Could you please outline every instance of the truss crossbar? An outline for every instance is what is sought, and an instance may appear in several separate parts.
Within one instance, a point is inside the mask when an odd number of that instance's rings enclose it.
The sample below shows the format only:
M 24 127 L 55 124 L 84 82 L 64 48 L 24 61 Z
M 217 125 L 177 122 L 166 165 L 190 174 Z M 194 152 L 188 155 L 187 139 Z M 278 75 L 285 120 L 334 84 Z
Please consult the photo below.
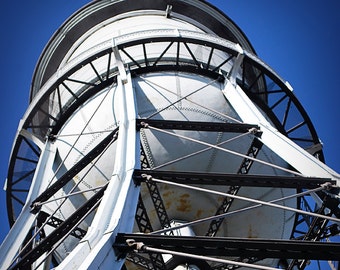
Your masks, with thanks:
M 146 170 L 142 170 L 136 169 L 133 175 L 133 179 L 138 183 L 146 181 L 148 176 L 155 178 L 177 183 L 191 185 L 216 185 L 239 186 L 271 187 L 290 188 L 300 188 L 313 189 L 319 187 L 324 184 L 327 183 L 335 184 L 336 182 L 326 178 L 299 177 L 279 176 L 257 175 L 235 174 L 205 173 L 178 171 L 168 171 Z
M 148 188 L 150 195 L 150 197 L 152 201 L 156 211 L 158 217 L 160 222 L 161 227 L 164 228 L 170 227 L 170 220 L 167 214 L 166 209 L 164 204 L 160 193 L 158 188 L 157 183 L 153 182 L 147 182 L 146 184 Z
M 52 232 L 30 251 L 22 256 L 21 258 L 16 264 L 9 268 L 9 270 L 15 270 L 26 269 L 44 253 L 50 250 L 53 246 L 55 244 L 65 235 L 70 232 L 70 228 L 74 227 L 102 197 L 107 186 L 105 186 L 95 194 L 78 209 L 68 218 L 63 222 Z
M 161 225 L 163 227 L 170 227 L 170 222 L 164 204 L 156 183 L 148 183 L 147 186 Z M 143 199 L 141 195 L 139 195 L 135 219 L 140 231 L 144 233 L 153 231 L 152 225 L 149 218 L 147 210 L 144 205 Z M 152 264 L 152 269 L 156 270 L 161 269 L 165 269 L 165 265 L 163 257 L 159 254 L 151 254 L 148 259 L 144 257 L 140 258 L 134 254 L 130 254 L 127 259 L 134 263 L 140 265 L 142 261 L 146 266 Z M 141 154 L 140 158 L 141 162 L 141 167 L 147 170 L 150 166 L 146 157 L 143 147 L 141 146 Z M 149 261 L 149 264 L 144 263 L 148 261 Z M 144 266 L 147 270 L 148 268 Z
M 235 123 L 226 123 L 210 122 L 192 121 L 188 122 L 188 121 L 164 120 L 142 119 L 137 119 L 136 121 L 137 129 L 147 128 L 149 124 L 150 126 L 162 129 L 186 130 L 200 131 L 223 132 L 245 133 L 253 129 L 257 131 L 259 130 L 259 126 L 251 124 Z
M 155 264 L 152 259 L 147 258 L 142 255 L 143 254 L 135 253 L 131 253 L 130 255 L 129 253 L 126 259 L 131 262 L 141 267 L 143 267 L 143 269 L 151 270 L 155 270 L 166 269 L 164 268 L 155 266 Z M 158 255 L 162 256 L 160 254 L 156 254 L 154 255 Z M 123 270 L 123 268 L 121 269 Z
M 140 232 L 144 233 L 148 233 L 153 231 L 153 229 L 149 218 L 143 201 L 141 195 L 139 195 L 139 199 L 138 200 L 136 213 L 135 217 L 136 223 L 138 227 Z
M 51 216 L 47 213 L 43 211 L 40 211 L 38 217 L 39 221 L 42 223 L 43 223 L 48 219 L 47 225 L 51 226 L 52 227 L 57 228 L 65 221 L 61 219 L 60 219 L 55 216 Z M 87 231 L 82 229 L 79 227 L 78 227 L 71 231 L 70 235 L 79 239 L 82 239 L 85 235 Z
M 35 207 L 41 202 L 48 200 L 52 196 L 59 190 L 92 161 L 101 154 L 108 145 L 112 142 L 116 140 L 118 132 L 118 128 L 116 128 L 95 147 L 86 155 L 71 168 L 64 174 L 53 184 L 49 187 L 33 201 L 31 205 L 32 211 L 35 211 Z
M 109 78 L 106 80 L 101 82 L 101 84 L 93 86 L 86 91 L 82 92 L 81 95 L 77 96 L 71 106 L 66 109 L 68 110 L 60 110 L 60 114 L 57 120 L 58 121 L 55 121 L 50 133 L 52 137 L 53 136 L 58 133 L 61 128 L 65 123 L 78 108 L 83 104 L 91 97 L 97 93 L 101 90 L 110 85 L 111 85 L 117 81 L 117 77 L 111 77 L 113 78 Z
M 203 237 L 175 236 L 132 234 L 118 234 L 115 242 L 113 246 L 124 254 L 132 251 L 133 247 L 128 246 L 127 241 L 132 239 L 137 243 L 142 243 L 147 246 L 181 252 L 189 253 L 197 255 L 214 256 L 226 256 L 230 257 L 237 256 L 264 258 L 308 259 L 323 260 L 337 260 L 340 256 L 340 243 L 331 243 L 304 241 L 261 239 L 228 238 L 220 237 Z
M 259 152 L 262 147 L 263 143 L 254 138 L 250 147 L 247 152 L 247 156 L 252 156 L 250 157 L 256 158 Z M 208 231 L 205 236 L 215 236 L 218 231 L 224 220 L 224 218 L 214 220 L 210 223 Z M 243 175 L 248 174 L 248 173 L 254 162 L 254 159 L 244 158 L 238 171 L 237 174 L 241 174 Z M 217 210 L 215 214 L 216 215 L 222 214 L 228 212 L 234 200 L 234 199 L 226 197 L 224 199 L 222 203 Z M 240 185 L 236 186 L 232 185 L 229 189 L 228 193 L 232 195 L 237 195 L 241 187 Z
M 325 232 L 327 229 L 327 225 L 329 221 L 326 219 L 322 219 L 315 217 L 314 218 L 311 225 L 310 225 L 308 230 L 307 233 L 303 236 L 303 240 L 314 241 L 319 241 L 321 237 Z M 295 259 L 291 261 L 287 270 L 291 270 L 296 266 L 300 269 L 304 269 L 308 262 L 306 259 L 300 260 Z M 324 203 L 319 210 L 316 212 L 319 214 L 324 214 L 325 208 L 326 208 Z
M 143 269 L 158 270 L 167 270 L 165 263 L 164 263 L 162 255 L 158 253 L 152 253 L 148 254 L 150 258 L 146 258 L 141 254 L 135 253 L 131 253 L 127 255 L 127 260 L 139 266 L 143 267 Z
M 164 261 L 161 255 L 159 254 L 150 254 L 151 259 L 149 259 L 139 256 L 136 255 L 138 254 L 130 254 L 127 259 L 132 262 L 138 265 L 142 266 L 147 269 L 153 269 L 155 270 L 160 269 L 164 269 L 165 266 Z M 145 233 L 152 232 L 153 230 L 151 223 L 148 216 L 147 211 L 144 205 L 141 195 L 139 195 L 139 197 L 135 218 L 137 224 L 140 232 Z M 152 268 L 149 268 L 149 265 L 152 265 Z

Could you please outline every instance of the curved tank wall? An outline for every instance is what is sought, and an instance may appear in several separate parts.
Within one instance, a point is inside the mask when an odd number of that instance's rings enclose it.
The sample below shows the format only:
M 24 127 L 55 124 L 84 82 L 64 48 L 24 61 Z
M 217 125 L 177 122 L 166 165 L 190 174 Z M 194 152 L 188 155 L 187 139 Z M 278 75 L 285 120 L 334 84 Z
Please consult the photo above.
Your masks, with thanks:
M 43 235 L 52 238 L 57 223 L 64 224 L 77 217 L 76 232 L 71 230 L 58 240 L 58 244 L 47 257 L 61 269 L 74 263 L 91 268 L 98 262 L 91 257 L 94 251 L 109 234 L 112 240 L 118 232 L 142 233 L 164 229 L 175 223 L 184 223 L 215 215 L 216 211 L 235 212 L 253 205 L 250 200 L 268 202 L 295 195 L 298 188 L 215 185 L 195 185 L 197 189 L 210 189 L 210 193 L 173 186 L 169 183 L 149 184 L 137 184 L 125 178 L 134 170 L 180 173 L 266 176 L 275 179 L 297 176 L 304 177 L 334 177 L 335 173 L 321 163 L 323 156 L 315 130 L 302 106 L 291 92 L 290 86 L 257 57 L 252 47 L 240 29 L 227 17 L 210 5 L 202 1 L 160 1 L 93 1 L 67 20 L 50 41 L 40 58 L 34 74 L 31 92 L 31 102 L 20 126 L 22 130 L 17 136 L 12 155 L 8 193 L 10 206 L 15 177 L 23 159 L 21 153 L 28 149 L 25 159 L 29 160 L 30 155 L 41 155 L 32 179 L 36 189 L 27 195 L 32 214 L 43 213 L 45 219 L 36 221 L 44 223 L 47 216 L 53 217 L 55 221 L 43 225 Z M 249 212 L 228 216 L 215 228 L 209 223 L 190 226 L 190 235 L 260 239 L 290 239 L 296 230 L 298 214 L 290 209 L 300 209 L 300 201 L 296 197 L 279 202 L 279 207 L 261 207 Z M 105 194 L 96 211 L 86 205 L 101 192 Z M 254 264 L 277 266 L 279 259 L 257 259 Z M 287 116 L 291 106 L 303 123 L 296 123 Z M 139 269 L 135 258 L 128 256 L 127 269 Z M 84 206 L 89 207 L 81 219 L 76 215 Z M 217 191 L 240 197 L 228 200 Z M 276 101 L 272 94 L 276 91 L 284 96 Z M 13 222 L 19 216 L 13 210 L 9 215 Z M 281 105 L 282 99 L 287 99 L 289 106 Z M 306 165 L 300 163 L 301 156 L 306 159 Z M 138 216 L 138 210 L 148 217 Z M 86 241 L 92 250 L 86 251 Z M 130 218 L 137 212 L 135 222 Z M 209 267 L 218 267 L 213 263 L 209 263 Z M 121 210 L 119 217 L 113 215 Z M 226 203 L 225 210 L 219 209 Z M 177 267 L 185 265 L 182 261 Z
M 224 83 L 186 72 L 154 72 L 136 75 L 132 83 L 134 88 L 138 118 L 166 120 L 214 122 L 242 122 L 223 94 Z M 111 85 L 81 105 L 68 119 L 58 133 L 55 143 L 57 157 L 54 166 L 60 176 L 67 171 L 100 142 L 107 132 L 119 126 L 121 107 L 117 99 L 117 85 Z M 214 34 L 207 27 L 196 21 L 174 14 L 165 17 L 165 11 L 141 11 L 137 10 L 117 15 L 89 29 L 69 48 L 60 64 L 59 70 L 75 61 L 88 51 L 121 36 L 134 35 L 139 32 L 157 32 L 185 30 L 189 32 Z M 211 172 L 220 173 L 237 173 L 243 158 L 217 151 L 195 143 L 154 131 L 141 130 L 141 142 L 151 169 L 158 168 L 174 171 Z M 261 238 L 265 237 L 276 238 L 289 238 L 294 224 L 294 214 L 280 210 L 262 209 L 247 215 L 247 221 L 241 216 L 228 219 L 218 232 L 218 236 Z M 171 187 L 166 185 L 159 188 L 170 220 L 192 220 L 213 215 L 223 199 L 219 196 L 201 194 Z M 110 180 L 115 162 L 114 157 L 115 143 L 96 162 L 90 172 L 80 173 L 53 197 L 65 196 L 75 185 L 79 191 L 106 184 Z M 234 141 L 235 133 L 184 131 L 173 132 L 210 144 L 220 144 L 235 152 L 246 153 L 250 146 L 254 136 L 250 134 Z M 196 61 L 201 62 L 209 58 L 211 50 L 200 45 L 190 45 L 190 51 L 182 43 L 179 48 L 175 46 L 169 47 L 164 58 L 190 62 L 194 53 Z M 245 194 L 249 197 L 268 201 L 293 194 L 294 190 L 271 188 L 266 189 L 242 188 L 239 194 Z M 88 192 L 64 202 L 59 211 L 59 219 L 66 219 L 85 201 L 91 197 L 92 193 Z M 168 45 L 164 43 L 147 44 L 148 61 L 155 61 Z M 82 91 L 83 86 L 71 81 L 67 86 L 59 88 L 59 99 L 64 100 L 70 97 L 69 89 L 76 93 Z M 269 163 L 274 163 L 283 167 L 289 166 L 270 151 L 263 149 L 259 158 Z M 91 68 L 73 73 L 72 78 L 87 81 L 96 81 L 96 75 Z M 74 239 L 60 246 L 57 251 L 58 257 L 62 259 L 71 251 L 78 240 Z M 132 46 L 123 60 L 125 63 L 132 57 L 137 63 L 146 56 L 136 47 Z M 255 165 L 252 173 L 275 175 L 286 174 L 273 168 Z M 223 52 L 216 52 L 210 60 L 211 66 L 216 66 L 231 56 Z M 105 74 L 107 67 L 106 57 L 94 62 L 96 74 Z M 142 198 L 147 209 L 152 209 L 152 202 L 148 191 L 142 189 Z M 154 229 L 161 229 L 156 213 L 149 213 Z M 58 200 L 53 205 L 49 203 L 44 211 L 51 214 L 60 207 Z M 203 235 L 208 226 L 197 226 L 192 229 L 198 235 Z M 230 61 L 220 67 L 225 73 L 229 73 L 234 62 Z M 81 226 L 86 231 L 92 220 L 89 216 Z M 49 105 L 49 109 L 58 111 L 60 105 L 57 101 Z M 244 208 L 244 203 L 234 202 L 232 209 Z M 172 161 L 197 152 L 203 152 L 176 162 Z M 296 208 L 296 199 L 283 204 Z M 225 192 L 230 188 L 224 186 Z M 62 160 L 62 168 L 58 167 Z M 257 220 L 261 215 L 261 223 Z M 138 231 L 137 224 L 134 229 Z M 134 102 L 130 101 L 132 107 Z

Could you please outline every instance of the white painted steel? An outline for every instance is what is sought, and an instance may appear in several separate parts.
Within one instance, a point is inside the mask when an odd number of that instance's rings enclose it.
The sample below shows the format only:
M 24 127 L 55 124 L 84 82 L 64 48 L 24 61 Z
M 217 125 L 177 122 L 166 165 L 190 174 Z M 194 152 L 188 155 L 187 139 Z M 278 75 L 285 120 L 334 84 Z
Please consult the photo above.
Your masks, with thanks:
M 117 262 L 112 247 L 115 236 L 118 231 L 131 231 L 133 224 L 139 190 L 134 184 L 132 180 L 132 174 L 135 167 L 136 153 L 137 148 L 135 124 L 136 114 L 135 110 L 133 89 L 131 76 L 124 77 L 124 81 L 119 77 L 115 98 L 112 102 L 117 121 L 119 122 L 119 133 L 115 155 L 114 163 L 108 162 L 114 167 L 111 179 L 92 223 L 87 234 L 65 260 L 59 265 L 57 269 L 93 269 L 101 267 L 105 269 L 104 265 L 108 264 L 112 267 L 115 263 L 118 270 L 123 261 Z
M 170 119 L 194 121 L 219 122 L 229 122 L 228 116 L 239 119 L 235 109 L 223 95 L 223 84 L 201 76 L 168 72 L 142 75 L 142 79 L 136 79 L 136 93 L 139 115 L 145 119 L 153 115 L 153 119 Z M 209 150 L 171 164 L 164 166 L 167 162 L 191 153 L 199 152 L 207 147 L 233 138 L 237 134 L 218 134 L 213 132 L 181 131 L 169 131 L 173 136 L 150 129 L 141 130 L 142 145 L 145 151 L 150 166 L 164 170 L 181 171 L 235 173 L 243 159 L 221 151 Z M 218 232 L 217 236 L 262 238 L 289 238 L 294 222 L 294 213 L 276 209 L 260 208 L 246 213 L 229 217 L 223 223 Z M 221 204 L 223 197 L 200 193 L 169 185 L 160 185 L 159 188 L 170 220 L 193 220 L 214 215 L 217 207 Z M 292 194 L 294 190 L 275 188 L 258 188 L 242 187 L 238 194 L 242 196 L 269 201 Z M 248 149 L 253 138 L 252 134 L 229 142 L 221 146 L 236 152 L 245 153 Z M 267 162 L 277 164 L 286 168 L 287 164 L 283 162 L 277 157 L 272 155 L 270 151 L 264 149 L 260 151 L 259 157 Z M 272 175 L 284 175 L 279 169 L 255 165 L 251 170 L 252 174 L 260 173 Z M 152 202 L 148 190 L 142 186 L 141 192 L 144 203 L 147 209 L 152 209 Z M 232 211 L 249 206 L 248 202 L 234 201 L 230 209 Z M 206 225 L 192 227 L 196 235 L 204 235 L 208 226 Z M 182 135 L 206 143 L 206 146 L 184 140 L 178 136 Z M 283 206 L 296 207 L 296 199 L 281 202 Z M 151 211 L 150 216 L 152 222 L 157 226 L 157 214 Z M 265 265 L 274 265 L 276 260 L 266 260 Z M 205 108 L 212 108 L 222 114 L 215 113 Z M 242 102 L 236 106 L 243 106 Z M 229 187 L 222 187 L 227 191 Z M 222 189 L 215 187 L 210 187 L 214 189 Z M 203 108 L 198 104 L 204 104 Z M 161 227 L 153 227 L 157 230 Z
M 60 265 L 55 269 L 120 269 L 124 261 L 118 261 L 112 245 L 118 232 L 138 231 L 134 219 L 139 191 L 147 209 L 154 209 L 149 191 L 144 187 L 136 187 L 132 180 L 133 170 L 139 167 L 140 142 L 144 150 L 150 168 L 178 171 L 236 173 L 255 136 L 250 132 L 243 136 L 237 134 L 195 131 L 169 131 L 178 137 L 143 127 L 140 132 L 136 132 L 136 118 L 167 120 L 198 121 L 223 123 L 240 122 L 259 125 L 263 133 L 260 140 L 265 144 L 258 156 L 263 162 L 255 162 L 251 169 L 251 174 L 265 174 L 274 176 L 291 175 L 290 165 L 306 176 L 333 178 L 340 185 L 339 175 L 284 136 L 271 124 L 267 117 L 247 96 L 237 84 L 237 79 L 242 77 L 241 66 L 245 56 L 263 65 L 259 59 L 246 51 L 237 44 L 209 34 L 211 31 L 199 23 L 178 14 L 168 17 L 161 11 L 137 11 L 113 17 L 95 26 L 79 37 L 65 54 L 56 73 L 37 91 L 19 126 L 17 136 L 26 136 L 42 149 L 41 140 L 23 128 L 25 122 L 58 81 L 85 60 L 105 50 L 113 49 L 110 71 L 118 68 L 118 83 L 104 88 L 87 100 L 71 115 L 57 134 L 54 142 L 47 141 L 39 162 L 26 204 L 9 235 L 0 249 L 0 262 L 4 268 L 9 266 L 35 218 L 28 210 L 32 200 L 102 141 L 107 133 L 119 126 L 118 140 L 112 144 L 98 157 L 53 196 L 51 202 L 42 206 L 42 210 L 63 220 L 67 218 L 96 192 L 94 188 L 108 184 L 98 209 L 82 221 L 78 227 L 88 232 L 82 240 L 70 238 L 52 252 Z M 201 75 L 175 71 L 156 71 L 131 77 L 128 66 L 134 64 L 129 57 L 119 51 L 118 46 L 128 42 L 161 37 L 178 38 L 197 40 L 226 48 L 238 57 L 221 66 L 219 72 L 225 75 L 225 83 Z M 217 233 L 218 236 L 259 238 L 290 238 L 296 215 L 286 210 L 297 206 L 297 198 L 279 202 L 285 209 L 254 207 L 250 213 L 228 216 Z M 165 184 L 158 187 L 170 220 L 193 220 L 214 215 L 224 198 L 215 194 L 202 194 Z M 88 82 L 102 79 L 95 73 L 104 74 L 107 70 L 107 60 L 99 57 L 93 61 L 96 71 L 88 66 L 80 68 L 71 75 L 67 85 L 76 93 L 83 90 L 84 84 L 77 84 L 76 79 Z M 249 198 L 251 202 L 272 201 L 295 194 L 295 189 L 242 187 L 237 195 Z M 205 62 L 211 52 L 211 47 L 193 43 L 190 52 L 181 43 L 179 58 L 187 63 L 191 61 L 193 51 L 198 62 Z M 60 109 L 59 98 L 63 106 L 73 99 L 68 88 L 59 84 L 59 95 L 49 97 L 49 114 L 58 115 Z M 164 44 L 148 43 L 148 60 L 157 58 L 164 50 Z M 136 62 L 145 60 L 145 55 L 139 46 L 126 49 Z M 211 58 L 211 65 L 217 65 L 230 57 L 229 53 L 220 50 Z M 229 212 L 251 207 L 248 201 L 234 201 Z M 150 220 L 155 230 L 162 230 L 155 211 L 149 211 Z M 205 235 L 208 226 L 199 225 L 191 226 L 192 234 Z M 177 59 L 177 47 L 171 47 L 166 54 L 169 59 Z M 277 260 L 269 259 L 261 262 L 269 267 L 275 265 Z M 66 196 L 75 189 L 80 189 L 76 196 Z M 218 150 L 216 146 L 227 149 L 229 153 Z M 47 236 L 54 228 L 45 228 Z M 183 137 L 191 137 L 193 141 L 185 141 Z M 204 141 L 205 147 L 194 141 Z M 243 153 L 236 157 L 232 152 Z M 276 165 L 271 167 L 265 164 L 272 163 Z M 229 187 L 223 187 L 226 193 Z M 214 186 L 215 190 L 222 188 Z
M 233 106 L 243 121 L 245 122 L 259 125 L 263 133 L 261 137 L 261 141 L 289 164 L 293 166 L 299 172 L 308 177 L 313 177 L 330 178 L 337 181 L 337 185 L 340 186 L 340 175 L 314 157 L 306 151 L 284 136 L 275 128 L 268 121 L 264 115 L 246 95 L 239 86 L 233 86 L 228 80 L 223 91 L 223 92 L 226 97 Z
M 30 206 L 34 199 L 42 192 L 46 189 L 49 183 L 44 179 L 50 179 L 53 174 L 52 167 L 55 156 L 55 149 L 54 145 L 49 142 L 46 142 L 39 160 L 37 167 L 37 172 L 34 177 L 24 206 L 18 218 L 3 242 L 0 247 L 0 269 L 7 269 L 12 263 L 16 257 L 18 251 L 21 248 L 26 236 L 29 232 L 31 228 L 34 223 L 36 218 L 35 214 L 32 214 Z

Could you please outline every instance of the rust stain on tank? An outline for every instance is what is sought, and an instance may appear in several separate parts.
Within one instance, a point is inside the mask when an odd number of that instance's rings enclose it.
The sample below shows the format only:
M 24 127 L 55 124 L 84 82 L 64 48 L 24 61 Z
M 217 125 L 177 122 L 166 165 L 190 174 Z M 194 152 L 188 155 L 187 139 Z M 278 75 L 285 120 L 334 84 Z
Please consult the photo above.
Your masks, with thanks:
M 172 202 L 172 200 L 165 200 L 164 202 L 166 209 L 167 209 L 171 208 Z
M 251 225 L 249 225 L 248 230 L 248 238 L 252 238 L 252 229 Z
M 162 193 L 162 195 L 164 204 L 167 210 L 168 209 L 171 207 L 171 206 L 174 200 L 173 198 L 174 192 L 173 190 L 169 190 Z
M 251 223 L 250 225 L 249 223 L 248 232 L 248 238 L 257 238 L 256 234 L 254 234 L 252 227 Z
M 190 194 L 189 194 L 185 193 L 187 194 L 182 194 L 179 198 L 179 205 L 177 207 L 177 211 L 186 212 L 190 212 L 191 210 L 190 198 Z
M 163 197 L 167 197 L 171 196 L 174 192 L 171 190 L 168 191 L 163 193 Z
M 223 196 L 219 196 L 217 199 L 218 203 L 221 203 L 227 198 Z
M 204 211 L 202 209 L 198 209 L 196 213 L 196 217 L 195 215 L 196 219 L 201 218 L 202 215 Z

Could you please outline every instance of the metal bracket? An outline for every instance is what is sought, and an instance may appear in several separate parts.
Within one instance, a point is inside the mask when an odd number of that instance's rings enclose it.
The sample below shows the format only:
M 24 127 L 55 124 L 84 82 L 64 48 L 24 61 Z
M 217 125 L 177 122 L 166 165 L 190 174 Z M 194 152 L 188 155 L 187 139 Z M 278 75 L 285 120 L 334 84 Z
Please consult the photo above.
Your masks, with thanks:
M 170 17 L 172 10 L 172 5 L 167 5 L 166 11 L 165 12 L 165 16 L 166 18 L 170 18 Z
M 244 53 L 243 55 L 243 50 L 239 44 L 236 45 L 236 46 L 239 52 L 231 69 L 229 73 L 228 74 L 227 78 L 234 87 L 236 86 L 236 79 L 240 69 L 242 62 L 243 64 Z

